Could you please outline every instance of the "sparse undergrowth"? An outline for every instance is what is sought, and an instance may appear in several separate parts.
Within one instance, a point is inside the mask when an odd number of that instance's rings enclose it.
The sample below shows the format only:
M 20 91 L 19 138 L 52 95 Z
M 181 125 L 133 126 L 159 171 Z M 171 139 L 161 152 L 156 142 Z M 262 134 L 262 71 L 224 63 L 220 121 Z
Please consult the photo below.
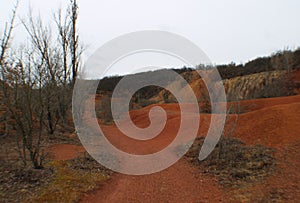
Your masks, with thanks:
M 52 161 L 42 170 L 27 169 L 19 170 L 12 170 L 11 167 L 1 165 L 0 190 L 0 202 L 73 202 L 77 202 L 80 198 L 82 194 L 89 191 L 98 188 L 101 182 L 109 178 L 112 172 L 106 169 L 89 156 L 85 155 L 81 157 L 66 161 Z
M 41 187 L 47 185 L 53 178 L 54 174 L 52 168 L 38 169 L 26 168 L 20 169 L 21 167 L 16 164 L 8 164 L 7 162 L 1 161 L 0 166 L 0 202 L 21 202 L 39 191 Z
M 204 173 L 208 173 L 213 175 L 217 177 L 220 184 L 226 187 L 238 187 L 244 184 L 256 182 L 261 180 L 265 177 L 273 172 L 275 168 L 274 149 L 269 148 L 259 145 L 251 146 L 247 146 L 241 141 L 237 139 L 229 138 L 222 138 L 217 145 L 213 151 L 205 160 L 201 161 L 200 162 L 198 158 L 199 152 L 203 143 L 204 139 L 202 136 L 201 138 L 197 138 L 188 153 L 186 154 L 186 158 L 201 169 Z
M 46 140 L 47 144 L 58 144 L 56 143 L 63 144 L 69 144 L 80 145 L 81 143 L 78 137 L 75 133 L 74 131 L 74 133 L 70 133 L 68 134 L 72 136 L 66 136 L 65 134 L 61 133 L 55 133 L 55 134 L 51 136 Z

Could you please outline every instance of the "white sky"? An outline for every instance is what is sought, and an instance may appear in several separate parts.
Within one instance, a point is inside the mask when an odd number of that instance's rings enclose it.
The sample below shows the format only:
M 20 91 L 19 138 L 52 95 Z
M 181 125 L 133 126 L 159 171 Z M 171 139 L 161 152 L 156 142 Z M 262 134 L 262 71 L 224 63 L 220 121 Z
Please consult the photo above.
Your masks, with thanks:
M 246 62 L 259 56 L 269 55 L 274 52 L 288 47 L 293 49 L 300 46 L 300 1 L 298 0 L 146 0 L 78 0 L 79 6 L 79 22 L 78 26 L 82 40 L 87 47 L 86 55 L 88 56 L 104 43 L 120 35 L 134 31 L 150 29 L 170 31 L 181 35 L 189 39 L 198 45 L 208 56 L 214 64 L 229 63 L 233 61 L 237 63 Z M 53 16 L 52 12 L 65 5 L 66 0 L 21 0 L 18 16 L 25 17 L 31 3 L 35 15 L 39 13 L 44 20 L 52 20 Z M 4 22 L 8 20 L 13 3 L 13 0 L 0 0 L 0 32 L 3 28 Z M 25 36 L 22 26 L 19 26 L 14 34 L 16 40 L 23 41 Z

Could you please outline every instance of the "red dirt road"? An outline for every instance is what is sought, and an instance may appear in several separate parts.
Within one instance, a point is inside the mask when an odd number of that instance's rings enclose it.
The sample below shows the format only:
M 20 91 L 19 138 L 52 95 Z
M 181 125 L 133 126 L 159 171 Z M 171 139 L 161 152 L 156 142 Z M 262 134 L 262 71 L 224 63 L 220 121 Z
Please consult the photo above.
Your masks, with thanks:
M 206 175 L 200 174 L 199 171 L 191 166 L 183 160 L 181 160 L 171 167 L 161 172 L 149 175 L 141 176 L 130 176 L 117 174 L 99 190 L 86 196 L 82 200 L 82 202 L 216 202 L 225 201 L 227 197 L 222 191 L 220 186 L 218 186 L 215 179 Z

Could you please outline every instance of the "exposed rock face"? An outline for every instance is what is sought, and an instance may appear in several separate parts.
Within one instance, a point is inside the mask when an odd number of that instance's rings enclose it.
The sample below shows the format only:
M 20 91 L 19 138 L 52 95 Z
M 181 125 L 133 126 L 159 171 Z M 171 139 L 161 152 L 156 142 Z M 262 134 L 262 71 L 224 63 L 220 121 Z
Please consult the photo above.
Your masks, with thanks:
M 240 100 L 262 98 L 284 96 L 290 95 L 292 93 L 287 88 L 287 71 L 271 71 L 269 72 L 264 72 L 243 76 L 241 76 L 221 81 L 215 81 L 216 83 L 223 82 L 227 96 L 228 101 L 236 100 Z M 208 99 L 209 97 L 205 84 L 202 79 L 196 76 L 197 74 L 195 70 L 186 80 L 189 82 L 189 85 L 193 90 L 199 102 L 203 101 Z M 175 97 L 166 90 L 162 90 L 159 94 L 150 99 L 159 103 L 170 101 L 175 101 Z M 177 87 L 184 92 L 186 87 L 184 87 L 176 81 L 168 86 Z
M 291 93 L 289 93 L 287 87 L 287 75 L 286 71 L 273 71 L 269 72 L 265 72 L 243 76 L 237 77 L 230 79 L 224 81 L 228 101 L 235 100 L 242 100 L 249 99 L 264 98 L 271 97 L 286 96 Z

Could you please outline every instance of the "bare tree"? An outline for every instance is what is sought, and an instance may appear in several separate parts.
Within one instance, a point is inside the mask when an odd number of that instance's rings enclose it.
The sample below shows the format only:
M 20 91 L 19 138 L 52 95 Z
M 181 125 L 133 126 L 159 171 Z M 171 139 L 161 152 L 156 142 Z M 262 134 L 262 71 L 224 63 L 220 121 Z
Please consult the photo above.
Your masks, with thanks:
M 81 54 L 82 50 L 82 49 L 79 48 L 79 37 L 77 33 L 77 28 L 78 10 L 78 5 L 76 0 L 70 0 L 71 4 L 70 18 L 71 24 L 71 32 L 69 42 L 70 40 L 70 46 L 72 57 L 72 84 L 74 85 L 78 72 L 79 66 L 79 62 L 80 62 L 79 58 Z
M 10 22 L 6 23 L 4 29 L 3 33 L 0 34 L 0 72 L 1 77 L 0 82 L 0 89 L 1 87 L 0 93 L 0 97 L 4 97 L 5 96 L 6 86 L 5 79 L 6 81 L 5 75 L 5 71 L 4 67 L 6 63 L 7 54 L 8 54 L 10 47 L 10 42 L 12 37 L 12 33 L 14 28 L 17 10 L 19 3 L 19 1 L 17 0 L 14 7 L 12 11 L 12 16 L 10 20 Z M 0 115 L 0 121 L 4 123 L 5 133 L 6 134 L 8 134 L 8 112 L 4 100 L 0 99 L 0 105 L 4 111 L 3 115 Z
M 29 21 L 27 24 L 24 20 L 23 24 L 27 31 L 30 37 L 31 43 L 36 51 L 36 53 L 43 62 L 43 66 L 45 67 L 46 71 L 47 78 L 45 83 L 43 87 L 45 93 L 44 95 L 47 101 L 45 108 L 47 116 L 45 125 L 46 125 L 49 134 L 54 134 L 55 130 L 60 118 L 58 115 L 57 102 L 58 104 L 57 98 L 58 99 L 56 94 L 59 84 L 61 74 L 60 71 L 60 67 L 61 65 L 58 59 L 60 58 L 59 52 L 55 46 L 52 41 L 51 31 L 50 26 L 44 26 L 42 21 L 39 17 L 37 20 L 34 20 L 32 15 L 30 12 Z
M 79 37 L 77 33 L 78 6 L 76 0 L 70 0 L 70 5 L 67 9 L 65 17 L 63 17 L 62 13 L 62 9 L 58 10 L 57 14 L 54 14 L 55 21 L 59 35 L 58 38 L 62 58 L 63 70 L 63 93 L 61 94 L 60 111 L 63 123 L 64 125 L 66 120 L 68 110 L 71 108 L 71 101 L 72 89 L 75 83 L 76 77 L 77 77 L 80 65 L 80 58 L 82 54 L 83 49 L 79 42 Z
M 33 17 L 31 13 L 30 14 L 28 22 L 23 21 L 23 24 L 29 35 L 32 43 L 35 47 L 37 53 L 44 62 L 43 64 L 46 68 L 46 74 L 49 78 L 43 88 L 47 102 L 45 106 L 45 111 L 47 115 L 45 124 L 49 134 L 53 135 L 59 123 L 63 129 L 65 126 L 66 122 L 71 105 L 71 98 L 73 86 L 75 82 L 80 64 L 80 58 L 83 49 L 79 47 L 79 39 L 76 28 L 78 13 L 78 7 L 76 1 L 70 0 L 70 5 L 67 9 L 65 16 L 63 17 L 61 8 L 56 15 L 55 13 L 55 21 L 58 34 L 57 38 L 53 38 L 51 30 L 51 26 L 45 26 L 40 18 L 36 20 Z
M 1 88 L 3 96 L 2 101 L 14 122 L 15 127 L 18 132 L 16 138 L 19 154 L 25 167 L 29 159 L 34 168 L 42 168 L 43 164 L 44 156 L 41 150 L 41 142 L 44 129 L 50 134 L 54 133 L 58 124 L 66 119 L 68 111 L 70 110 L 72 89 L 75 81 L 80 64 L 80 56 L 83 50 L 79 48 L 79 42 L 76 27 L 78 13 L 78 8 L 76 2 L 71 0 L 71 4 L 63 22 L 61 13 L 57 19 L 58 37 L 54 38 L 52 34 L 52 30 L 51 26 L 45 26 L 40 18 L 34 19 L 30 11 L 29 17 L 27 22 L 23 21 L 22 22 L 29 36 L 29 43 L 13 51 L 9 46 L 14 26 L 18 1 L 13 11 L 13 15 L 9 24 L 6 24 L 3 34 L 0 39 L 0 60 Z
M 2 67 L 2 76 L 5 80 L 5 84 L 2 89 L 3 89 L 4 96 L 3 100 L 12 118 L 15 122 L 14 124 L 17 131 L 16 136 L 16 140 L 19 151 L 19 154 L 25 167 L 27 164 L 28 157 L 34 168 L 42 168 L 44 157 L 40 150 L 41 137 L 43 130 L 43 126 L 42 122 L 44 118 L 42 86 L 44 81 L 44 73 L 41 69 L 41 64 L 36 64 L 36 62 L 43 63 L 43 60 L 36 60 L 34 54 L 30 49 L 25 48 L 21 48 L 15 53 L 11 53 L 10 57 Z

